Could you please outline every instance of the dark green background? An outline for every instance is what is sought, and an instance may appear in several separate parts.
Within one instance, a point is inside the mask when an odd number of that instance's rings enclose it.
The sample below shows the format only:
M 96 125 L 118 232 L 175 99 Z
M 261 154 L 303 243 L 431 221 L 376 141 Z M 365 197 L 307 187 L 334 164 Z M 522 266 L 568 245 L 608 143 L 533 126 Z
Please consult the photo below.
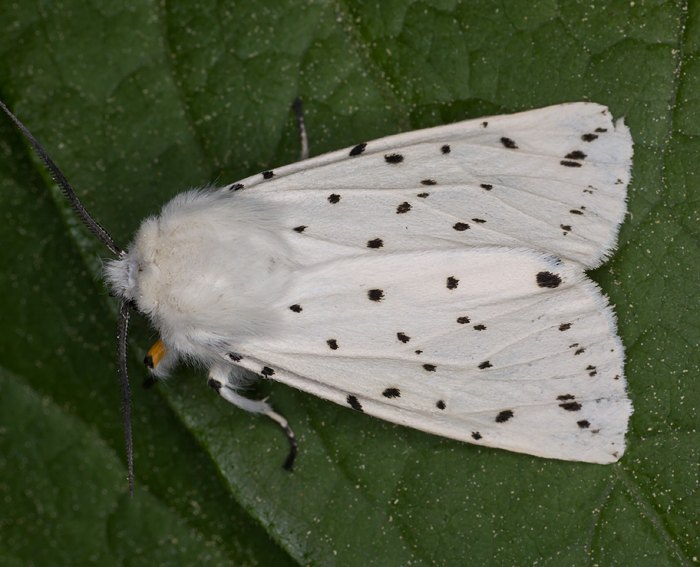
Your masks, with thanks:
M 476 447 L 393 426 L 275 384 L 259 387 L 290 420 L 300 438 L 301 454 L 294 474 L 281 470 L 286 443 L 273 424 L 235 410 L 206 388 L 202 370 L 183 369 L 170 381 L 146 392 L 137 386 L 146 374 L 139 361 L 154 336 L 143 321 L 135 321 L 130 363 L 134 385 L 137 491 L 133 501 L 127 495 L 114 359 L 115 305 L 100 281 L 101 259 L 108 255 L 74 219 L 39 164 L 6 119 L 0 123 L 0 565 L 159 565 L 163 564 L 320 565 L 695 565 L 700 557 L 699 404 L 699 255 L 700 5 L 696 2 L 535 2 L 379 1 L 303 2 L 262 0 L 245 2 L 0 2 L 0 96 L 45 144 L 91 210 L 124 247 L 141 220 L 174 194 L 191 186 L 227 182 L 295 160 L 299 149 L 289 104 L 297 94 L 305 100 L 313 155 L 400 131 L 568 101 L 591 100 L 609 105 L 615 116 L 625 116 L 636 145 L 628 215 L 614 260 L 593 274 L 614 302 L 628 356 L 626 369 L 634 410 L 625 458 L 611 466 L 558 462 Z

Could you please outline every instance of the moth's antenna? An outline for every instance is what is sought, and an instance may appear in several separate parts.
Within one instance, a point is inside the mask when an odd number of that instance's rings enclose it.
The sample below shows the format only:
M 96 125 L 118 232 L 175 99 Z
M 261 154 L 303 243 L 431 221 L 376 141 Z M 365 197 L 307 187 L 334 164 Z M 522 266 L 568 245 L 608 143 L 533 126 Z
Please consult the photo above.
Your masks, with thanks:
M 83 205 L 62 172 L 50 157 L 44 148 L 24 125 L 8 108 L 1 100 L 0 108 L 5 112 L 27 139 L 38 156 L 43 162 L 75 212 L 85 225 L 118 257 L 126 254 L 113 240 L 109 234 L 89 213 Z M 117 342 L 118 370 L 122 397 L 121 410 L 127 457 L 127 471 L 130 495 L 134 495 L 133 449 L 131 419 L 131 397 L 127 369 L 127 336 L 130 312 L 130 304 L 125 301 L 120 304 Z
M 5 112 L 27 139 L 38 156 L 44 163 L 54 180 L 59 186 L 64 195 L 68 200 L 72 208 L 85 225 L 106 245 L 113 254 L 120 256 L 124 254 L 123 250 L 115 243 L 109 234 L 89 213 L 83 205 L 62 172 L 50 157 L 44 148 L 24 125 L 8 108 L 1 100 L 0 107 Z
M 133 496 L 134 492 L 134 470 L 133 447 L 131 419 L 131 396 L 127 365 L 127 339 L 130 314 L 130 303 L 124 300 L 120 305 L 117 338 L 117 343 L 118 373 L 121 391 L 121 412 L 126 451 L 127 455 L 127 473 L 130 495 Z

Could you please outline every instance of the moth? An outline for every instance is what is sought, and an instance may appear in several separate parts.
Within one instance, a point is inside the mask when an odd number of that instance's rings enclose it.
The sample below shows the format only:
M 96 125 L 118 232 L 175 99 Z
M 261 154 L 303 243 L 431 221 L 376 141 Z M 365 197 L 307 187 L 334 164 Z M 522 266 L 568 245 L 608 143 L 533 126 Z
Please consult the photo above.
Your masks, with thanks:
M 2 107 L 28 139 L 80 217 L 115 256 L 106 266 L 106 280 L 120 300 L 118 347 L 130 487 L 133 483 L 129 390 L 126 363 L 129 313 L 132 306 L 149 319 L 161 336 L 146 358 L 155 376 L 162 379 L 183 358 L 208 368 L 208 383 L 223 399 L 246 411 L 266 415 L 284 428 L 291 447 L 285 466 L 291 469 L 298 446 L 288 422 L 264 400 L 251 400 L 240 392 L 255 377 L 266 377 L 379 418 L 457 440 L 549 458 L 598 463 L 616 462 L 625 451 L 625 434 L 632 409 L 623 372 L 624 354 L 612 308 L 584 271 L 601 265 L 614 249 L 624 215 L 633 151 L 629 129 L 600 104 L 578 102 L 501 116 L 493 116 L 386 137 L 268 171 L 216 189 L 193 189 L 175 196 L 158 215 L 144 220 L 128 250 L 122 249 L 90 215 L 47 152 L 3 103 Z M 308 149 L 300 104 L 296 103 L 303 148 Z

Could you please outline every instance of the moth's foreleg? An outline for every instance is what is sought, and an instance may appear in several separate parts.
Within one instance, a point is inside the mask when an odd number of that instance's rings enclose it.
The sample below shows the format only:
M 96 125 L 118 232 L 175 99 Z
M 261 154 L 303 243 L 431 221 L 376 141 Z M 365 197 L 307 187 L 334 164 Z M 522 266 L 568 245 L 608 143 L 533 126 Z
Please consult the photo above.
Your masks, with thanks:
M 262 414 L 276 422 L 283 430 L 288 440 L 290 446 L 290 450 L 283 466 L 286 470 L 292 470 L 298 449 L 296 437 L 285 418 L 281 415 L 273 410 L 271 406 L 264 400 L 252 400 L 237 393 L 234 388 L 230 385 L 228 380 L 230 372 L 230 368 L 219 365 L 214 365 L 209 370 L 209 374 L 208 385 L 213 389 L 225 400 L 231 403 L 235 406 L 251 413 Z

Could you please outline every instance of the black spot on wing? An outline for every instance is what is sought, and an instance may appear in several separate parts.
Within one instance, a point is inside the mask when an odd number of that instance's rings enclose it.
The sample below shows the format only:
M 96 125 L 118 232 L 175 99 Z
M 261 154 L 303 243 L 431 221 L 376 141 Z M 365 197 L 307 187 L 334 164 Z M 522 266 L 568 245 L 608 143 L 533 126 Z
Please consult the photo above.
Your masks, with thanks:
M 417 194 L 417 197 L 422 198 L 427 198 L 430 194 L 431 193 L 424 192 L 422 193 Z
M 597 370 L 595 366 L 591 365 L 590 365 L 585 369 L 587 370 L 590 377 L 597 375 Z
M 471 220 L 476 223 L 478 224 L 482 224 L 486 223 L 486 220 L 478 218 L 472 218 Z
M 375 301 L 380 301 L 384 298 L 384 294 L 383 290 L 379 289 L 372 289 L 368 291 L 368 296 L 370 300 Z
M 423 179 L 421 182 L 422 185 L 429 186 L 436 185 L 437 183 L 435 180 L 431 179 Z
M 290 310 L 296 313 L 300 313 L 303 309 L 300 304 L 294 304 L 289 307 Z
M 469 224 L 461 222 L 458 222 L 453 225 L 453 229 L 457 231 L 465 231 L 469 229 L 470 228 Z
M 510 149 L 518 149 L 518 147 L 516 143 L 511 139 L 507 137 L 501 137 L 500 141 L 505 148 Z
M 591 142 L 598 138 L 598 135 L 591 133 L 586 133 L 581 136 L 581 139 L 586 142 Z
M 436 407 L 441 410 L 444 410 L 446 407 L 446 405 L 444 401 L 442 400 L 438 400 L 436 403 Z
M 541 271 L 536 276 L 537 286 L 545 288 L 557 288 L 561 283 L 562 281 L 559 275 L 546 271 Z
M 595 129 L 595 132 L 602 133 L 604 133 L 608 131 L 607 128 L 606 128 L 599 127 Z
M 483 370 L 484 369 L 491 368 L 492 366 L 492 364 L 488 360 L 483 362 L 478 365 L 478 368 Z
M 479 185 L 481 186 L 480 187 L 486 190 L 490 190 L 489 191 L 493 188 L 493 185 L 484 183 Z
M 584 160 L 587 156 L 585 153 L 579 150 L 576 150 L 569 153 L 565 156 L 565 159 L 580 160 Z
M 423 364 L 423 367 L 426 371 L 431 372 L 435 372 L 436 370 L 436 366 L 432 364 Z
M 386 388 L 382 393 L 383 396 L 387 398 L 396 398 L 400 397 L 400 391 L 399 389 L 394 387 L 389 387 L 391 388 Z
M 364 152 L 367 145 L 366 143 L 360 143 L 352 148 L 349 153 L 349 156 L 353 157 L 361 154 Z
M 457 323 L 462 324 L 467 324 L 470 322 L 470 318 L 467 316 L 461 316 L 456 319 Z
M 567 402 L 560 404 L 558 406 L 567 411 L 579 411 L 582 407 L 583 406 L 579 403 L 574 401 L 569 401 L 571 402 Z
M 587 420 L 579 420 L 581 421 L 577 421 L 577 425 L 582 429 L 585 429 L 590 427 L 590 422 Z
M 477 432 L 472 432 L 471 435 L 474 440 L 478 440 L 482 439 L 482 434 L 481 436 L 480 432 L 476 431 Z
M 244 185 L 240 183 L 236 183 L 229 187 L 229 190 L 232 191 L 238 191 L 244 189 Z
M 295 227 L 293 230 L 299 233 L 302 233 L 308 227 L 305 225 L 302 225 Z
M 485 330 L 488 328 L 486 326 L 482 324 L 478 324 L 478 325 L 473 326 L 474 330 L 481 331 Z
M 337 194 L 332 194 L 328 196 L 328 200 L 331 204 L 335 204 L 339 202 L 341 198 L 341 196 Z
M 274 176 L 274 172 L 272 170 L 262 171 L 262 175 L 265 180 L 269 180 L 270 179 Z
M 563 401 L 571 400 L 575 399 L 575 396 L 570 394 L 564 394 L 557 396 L 556 400 Z
M 243 358 L 240 354 L 232 352 L 227 352 L 227 356 L 231 361 L 235 362 L 239 362 Z
M 338 348 L 338 344 L 336 339 L 328 339 L 326 342 L 331 350 L 337 350 Z
M 504 423 L 511 419 L 514 415 L 514 412 L 511 410 L 504 410 L 500 412 L 499 412 L 496 417 L 495 419 L 496 423 Z
M 449 276 L 446 281 L 446 285 L 447 289 L 452 290 L 456 289 L 457 288 L 460 280 L 453 276 Z
M 389 154 L 384 156 L 385 161 L 390 164 L 398 164 L 404 161 L 404 156 L 400 154 L 396 153 L 392 153 L 394 154 Z
M 373 248 L 375 249 L 383 247 L 383 240 L 379 238 L 374 238 L 376 239 L 370 240 L 366 243 L 368 248 Z
M 576 161 L 568 160 L 561 160 L 560 163 L 563 166 L 575 168 L 580 167 L 582 167 L 582 164 Z
M 561 332 L 567 331 L 571 328 L 572 324 L 573 323 L 561 323 L 559 327 L 559 331 L 563 331 Z
M 441 146 L 441 150 L 442 154 L 448 154 L 451 152 L 451 148 L 449 144 L 446 144 Z
M 348 395 L 346 399 L 347 402 L 354 410 L 362 412 L 363 410 L 361 403 L 359 401 L 356 396 L 352 395 Z
M 261 373 L 262 375 L 267 377 L 271 376 L 275 374 L 275 372 L 272 368 L 265 366 L 261 371 Z
M 403 202 L 397 207 L 396 212 L 397 214 L 401 214 L 409 212 L 412 208 L 411 204 L 407 202 Z
M 404 344 L 409 342 L 410 340 L 410 336 L 402 332 L 398 332 L 397 335 L 397 339 Z

